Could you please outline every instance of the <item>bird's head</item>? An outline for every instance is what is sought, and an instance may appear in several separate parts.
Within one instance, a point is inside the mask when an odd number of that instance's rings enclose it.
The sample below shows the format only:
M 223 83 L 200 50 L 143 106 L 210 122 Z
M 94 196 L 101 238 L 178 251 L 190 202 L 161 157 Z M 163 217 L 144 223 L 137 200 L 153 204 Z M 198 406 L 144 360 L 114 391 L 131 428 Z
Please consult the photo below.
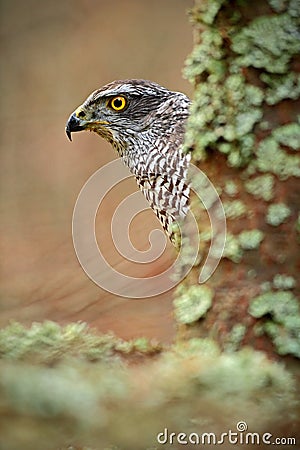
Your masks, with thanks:
M 106 85 L 92 93 L 71 115 L 68 120 L 66 127 L 66 134 L 71 141 L 71 133 L 86 130 L 94 131 L 109 142 L 120 151 L 128 146 L 129 142 L 134 143 L 135 139 L 143 133 L 155 125 L 156 132 L 163 131 L 172 124 L 172 115 L 177 115 L 173 122 L 178 124 L 178 114 L 182 111 L 184 118 L 187 118 L 189 101 L 185 95 L 177 92 L 172 92 L 156 83 L 144 80 L 119 80 Z

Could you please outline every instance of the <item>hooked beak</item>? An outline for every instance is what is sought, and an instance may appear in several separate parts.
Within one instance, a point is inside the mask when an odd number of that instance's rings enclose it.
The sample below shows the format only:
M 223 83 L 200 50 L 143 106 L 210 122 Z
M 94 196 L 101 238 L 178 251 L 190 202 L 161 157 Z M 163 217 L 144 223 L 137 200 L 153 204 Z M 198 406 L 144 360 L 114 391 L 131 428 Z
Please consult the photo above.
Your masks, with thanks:
M 74 132 L 76 132 L 84 130 L 86 128 L 82 125 L 82 121 L 76 117 L 75 113 L 72 113 L 67 122 L 65 130 L 68 138 L 71 142 L 72 140 L 71 133 Z

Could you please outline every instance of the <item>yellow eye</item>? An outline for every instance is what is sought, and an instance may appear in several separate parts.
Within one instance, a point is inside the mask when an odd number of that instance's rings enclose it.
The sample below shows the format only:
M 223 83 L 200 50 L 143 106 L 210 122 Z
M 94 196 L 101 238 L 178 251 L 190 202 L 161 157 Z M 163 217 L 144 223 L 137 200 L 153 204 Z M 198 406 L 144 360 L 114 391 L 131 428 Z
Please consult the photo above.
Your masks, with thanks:
M 125 108 L 127 104 L 127 99 L 122 96 L 116 96 L 109 101 L 109 105 L 112 109 L 116 111 L 120 111 L 124 109 Z

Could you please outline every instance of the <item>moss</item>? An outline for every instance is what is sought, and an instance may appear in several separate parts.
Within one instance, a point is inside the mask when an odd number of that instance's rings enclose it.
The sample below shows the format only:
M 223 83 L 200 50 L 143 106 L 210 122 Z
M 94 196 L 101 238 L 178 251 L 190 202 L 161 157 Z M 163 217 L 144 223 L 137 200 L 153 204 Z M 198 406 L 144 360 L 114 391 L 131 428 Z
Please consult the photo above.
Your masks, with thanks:
M 259 171 L 263 172 L 267 172 L 271 171 L 276 175 L 282 180 L 285 180 L 292 176 L 299 177 L 300 175 L 300 158 L 295 155 L 290 155 L 280 148 L 278 143 L 273 137 L 269 137 L 261 141 L 257 149 L 257 159 L 254 164 Z
M 235 236 L 230 233 L 227 233 L 225 246 L 223 254 L 223 258 L 227 258 L 234 262 L 235 263 L 237 263 L 241 261 L 243 255 L 243 251 L 240 245 L 238 237 Z
M 198 320 L 206 314 L 212 304 L 212 300 L 214 295 L 213 290 L 206 286 L 191 286 L 187 288 L 183 286 L 179 286 L 176 291 L 174 303 L 175 309 L 175 314 L 176 320 L 180 323 L 189 324 Z
M 283 145 L 291 148 L 294 150 L 299 150 L 300 148 L 300 125 L 296 123 L 292 123 L 287 125 L 286 125 L 276 128 L 272 134 L 277 141 L 278 142 Z
M 276 292 L 268 291 L 253 299 L 249 308 L 249 313 L 256 318 L 271 317 L 271 320 L 266 320 L 262 326 L 262 328 L 271 338 L 279 354 L 291 354 L 300 358 L 300 314 L 298 301 L 294 295 L 288 291 L 278 291 Z
M 289 207 L 288 207 L 283 203 L 279 203 L 275 204 L 271 204 L 268 208 L 266 218 L 266 222 L 271 225 L 274 226 L 278 226 L 282 224 L 291 214 L 291 211 Z
M 281 289 L 285 290 L 292 289 L 295 287 L 296 283 L 296 281 L 294 277 L 282 274 L 278 274 L 274 276 L 273 281 L 273 285 L 275 289 Z
M 265 97 L 266 103 L 269 105 L 273 105 L 279 102 L 284 99 L 290 99 L 295 100 L 299 98 L 300 92 L 300 75 L 293 72 L 283 75 L 263 73 L 260 76 L 261 79 L 267 86 Z
M 288 70 L 288 65 L 293 55 L 296 55 L 300 50 L 300 44 L 297 21 L 287 13 L 271 16 L 261 16 L 255 19 L 247 26 L 233 36 L 232 43 L 232 49 L 241 56 L 236 59 L 236 63 L 242 66 L 251 66 L 257 68 L 264 69 L 268 72 L 282 74 Z
M 261 230 L 255 229 L 253 230 L 247 230 L 240 233 L 238 237 L 239 242 L 242 249 L 247 250 L 253 250 L 259 248 L 259 247 L 261 243 L 264 238 L 264 234 Z
M 224 201 L 223 204 L 224 209 L 225 213 L 227 219 L 233 219 L 241 217 L 245 215 L 247 211 L 246 206 L 241 200 L 235 200 L 231 201 Z

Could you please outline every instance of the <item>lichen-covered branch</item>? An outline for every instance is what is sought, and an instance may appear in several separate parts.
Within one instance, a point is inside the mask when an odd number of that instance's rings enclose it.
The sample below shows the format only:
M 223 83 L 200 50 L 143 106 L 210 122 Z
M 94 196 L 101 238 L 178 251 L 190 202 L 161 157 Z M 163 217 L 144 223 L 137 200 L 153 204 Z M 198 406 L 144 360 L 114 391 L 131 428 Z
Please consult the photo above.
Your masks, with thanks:
M 63 450 L 149 450 L 161 447 L 155 437 L 166 428 L 171 432 L 197 433 L 212 432 L 217 436 L 229 429 L 236 429 L 236 423 L 242 419 L 246 421 L 249 428 L 261 433 L 267 431 L 276 435 L 293 435 L 295 430 L 291 424 L 298 407 L 295 398 L 295 380 L 280 364 L 271 362 L 261 353 L 248 349 L 239 352 L 223 354 L 213 340 L 193 339 L 188 342 L 179 343 L 164 351 L 155 344 L 145 341 L 125 342 L 111 335 L 98 335 L 82 323 L 75 323 L 62 327 L 50 321 L 27 328 L 15 323 L 0 331 L 1 360 L 0 365 L 0 447 L 6 450 L 58 449 Z M 279 426 L 271 416 L 286 417 Z

